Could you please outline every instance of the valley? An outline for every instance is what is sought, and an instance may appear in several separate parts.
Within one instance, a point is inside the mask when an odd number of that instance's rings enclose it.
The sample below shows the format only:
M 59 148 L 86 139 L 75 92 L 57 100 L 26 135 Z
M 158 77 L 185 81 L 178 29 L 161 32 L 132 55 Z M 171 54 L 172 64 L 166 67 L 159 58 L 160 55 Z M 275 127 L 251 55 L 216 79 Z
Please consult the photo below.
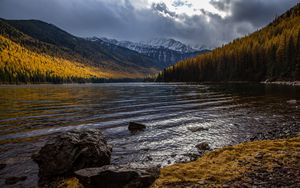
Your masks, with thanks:
M 6 188 L 96 188 L 101 187 L 105 188 L 232 187 L 281 187 L 292 188 L 300 187 L 300 7 L 299 0 L 255 0 L 109 0 L 75 1 L 1 0 L 0 5 L 0 187 Z
M 98 39 L 97 40 L 89 38 L 87 39 L 74 36 L 51 24 L 36 20 L 8 20 L 0 19 L 1 28 L 0 32 L 1 36 L 0 69 L 0 82 L 9 84 L 36 83 L 68 83 L 77 82 L 81 83 L 88 82 L 101 82 L 142 79 L 148 76 L 154 75 L 163 69 L 179 61 L 189 57 L 193 57 L 201 53 L 205 53 L 207 51 L 178 51 L 172 50 L 172 46 L 167 47 L 147 46 L 139 50 L 125 45 L 106 40 Z M 184 44 L 180 43 L 182 48 L 188 48 Z

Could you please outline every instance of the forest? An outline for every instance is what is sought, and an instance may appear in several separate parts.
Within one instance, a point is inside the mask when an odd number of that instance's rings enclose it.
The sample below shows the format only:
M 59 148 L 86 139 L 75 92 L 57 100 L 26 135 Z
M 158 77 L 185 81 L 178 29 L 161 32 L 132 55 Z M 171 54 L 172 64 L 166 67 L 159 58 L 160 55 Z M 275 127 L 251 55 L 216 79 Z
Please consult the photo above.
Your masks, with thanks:
M 41 83 L 49 82 L 54 83 L 77 82 L 83 82 L 95 80 L 102 78 L 106 78 L 112 76 L 107 73 L 102 72 L 93 67 L 90 67 L 77 62 L 71 62 L 71 61 L 43 54 L 39 54 L 31 51 L 21 46 L 2 36 L 0 36 L 0 79 L 2 83 L 34 83 L 38 82 Z
M 123 48 L 117 46 L 113 46 L 109 48 L 97 43 L 86 40 L 83 38 L 76 37 L 52 25 L 40 21 L 30 20 L 5 20 L 0 18 L 0 84 L 46 83 L 100 82 L 123 81 L 140 78 L 141 79 L 146 75 L 159 71 L 151 65 L 153 62 L 146 57 L 140 55 L 136 52 Z
M 293 8 L 281 16 L 276 18 L 272 23 L 250 35 L 235 40 L 228 44 L 218 48 L 207 54 L 197 56 L 196 58 L 187 59 L 163 70 L 157 77 L 156 81 L 175 82 L 216 82 L 239 81 L 249 81 L 253 82 L 264 81 L 273 81 L 277 80 L 288 81 L 300 80 L 300 3 Z

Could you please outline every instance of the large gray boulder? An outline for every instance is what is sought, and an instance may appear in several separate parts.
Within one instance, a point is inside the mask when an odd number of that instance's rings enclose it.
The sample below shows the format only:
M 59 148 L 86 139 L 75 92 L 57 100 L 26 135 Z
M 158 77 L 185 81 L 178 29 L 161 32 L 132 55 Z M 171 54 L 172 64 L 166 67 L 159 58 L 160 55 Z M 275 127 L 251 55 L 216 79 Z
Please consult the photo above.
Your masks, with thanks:
M 82 185 L 86 188 L 100 188 L 98 187 L 107 188 L 145 188 L 150 187 L 159 175 L 159 167 L 147 167 L 139 166 L 133 167 L 129 165 L 122 165 L 118 166 L 112 165 L 108 165 L 98 168 L 89 168 L 80 170 L 75 172 L 76 177 L 77 177 Z
M 63 133 L 51 139 L 42 147 L 40 151 L 32 156 L 33 160 L 38 164 L 39 168 L 39 174 L 40 178 L 43 178 L 70 175 L 75 171 L 80 169 L 92 167 L 98 167 L 110 164 L 111 153 L 112 151 L 112 147 L 108 145 L 103 135 L 99 129 L 88 129 L 86 130 L 77 130 Z

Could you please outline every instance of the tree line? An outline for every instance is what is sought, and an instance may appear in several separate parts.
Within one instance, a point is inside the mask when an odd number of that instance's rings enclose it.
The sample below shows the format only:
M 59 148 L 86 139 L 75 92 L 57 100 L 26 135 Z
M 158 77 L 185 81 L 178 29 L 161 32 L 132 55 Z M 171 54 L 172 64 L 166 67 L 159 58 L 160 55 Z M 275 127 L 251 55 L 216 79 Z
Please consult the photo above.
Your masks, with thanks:
M 190 82 L 217 81 L 243 81 L 286 80 L 300 80 L 300 3 L 277 19 L 266 27 L 248 36 L 235 40 L 228 44 L 218 48 L 209 53 L 199 56 L 195 58 L 187 59 L 167 68 L 158 75 L 156 80 L 169 82 L 174 81 Z
M 29 50 L 12 41 L 4 36 L 0 35 L 0 83 L 54 83 L 83 82 L 95 82 L 100 81 L 104 78 L 109 77 L 108 73 L 103 73 L 96 68 L 87 66 L 77 62 L 67 60 L 57 57 L 50 56 L 45 54 L 40 54 Z

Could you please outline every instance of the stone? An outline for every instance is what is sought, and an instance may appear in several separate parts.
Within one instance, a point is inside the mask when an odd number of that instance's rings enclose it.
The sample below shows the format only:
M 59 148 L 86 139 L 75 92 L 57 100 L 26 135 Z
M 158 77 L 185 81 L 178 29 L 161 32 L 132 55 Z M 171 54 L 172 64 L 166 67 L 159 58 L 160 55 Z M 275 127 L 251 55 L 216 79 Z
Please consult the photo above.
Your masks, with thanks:
M 287 103 L 290 104 L 297 104 L 297 100 L 288 100 Z
M 7 165 L 5 164 L 0 164 L 0 170 L 4 169 Z
M 26 176 L 23 176 L 19 177 L 9 177 L 5 179 L 5 184 L 8 185 L 13 185 L 21 181 L 24 181 L 28 178 Z
M 143 124 L 138 123 L 134 122 L 129 122 L 128 130 L 131 132 L 135 133 L 136 132 L 142 131 L 146 129 L 146 126 Z
M 98 167 L 110 164 L 110 161 L 112 149 L 107 143 L 103 135 L 99 129 L 89 129 L 85 130 L 77 130 L 64 133 L 58 135 L 51 139 L 42 147 L 38 153 L 32 155 L 32 159 L 38 164 L 39 168 L 39 175 L 40 179 L 50 177 L 62 176 L 71 175 L 74 171 L 85 168 L 94 167 Z
M 192 132 L 197 132 L 210 130 L 208 128 L 200 127 L 188 127 L 187 129 Z
M 196 147 L 198 150 L 199 151 L 206 151 L 211 149 L 208 143 L 204 142 L 203 143 L 197 144 Z
M 150 156 L 148 156 L 146 157 L 148 161 L 152 161 L 154 159 Z
M 198 154 L 196 153 L 188 153 L 183 155 L 189 158 L 189 161 L 196 161 L 201 155 L 200 156 L 198 152 Z
M 150 148 L 142 148 L 141 150 L 146 152 L 150 151 Z
M 118 165 L 120 166 L 112 165 L 108 165 L 103 167 L 95 168 L 88 168 L 80 170 L 75 172 L 76 177 L 77 177 L 82 185 L 86 188 L 96 188 L 100 187 L 119 188 L 141 188 L 150 187 L 153 182 L 158 178 L 159 174 L 159 167 L 153 167 L 137 166 L 133 167 L 129 165 Z

